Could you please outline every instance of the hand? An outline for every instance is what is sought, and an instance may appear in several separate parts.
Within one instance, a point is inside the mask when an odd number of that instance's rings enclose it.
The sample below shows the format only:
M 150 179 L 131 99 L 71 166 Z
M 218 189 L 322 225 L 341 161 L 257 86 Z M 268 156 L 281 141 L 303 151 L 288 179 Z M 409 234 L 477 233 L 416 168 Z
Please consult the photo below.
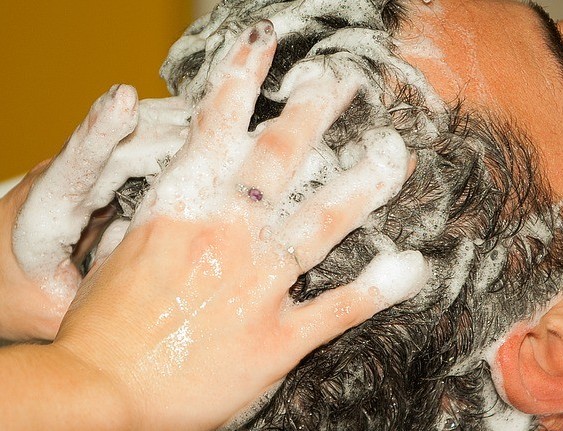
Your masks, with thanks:
M 262 21 L 243 33 L 227 56 L 212 70 L 206 95 L 191 120 L 189 145 L 183 147 L 146 195 L 129 232 L 110 258 L 86 279 L 68 313 L 52 347 L 71 353 L 94 374 L 101 372 L 124 398 L 134 429 L 215 429 L 278 381 L 310 351 L 385 308 L 416 295 L 426 280 L 427 266 L 418 252 L 380 254 L 356 281 L 300 305 L 292 302 L 287 292 L 299 276 L 320 261 L 347 233 L 363 224 L 368 214 L 397 194 L 407 177 L 409 157 L 401 137 L 392 130 L 371 131 L 368 137 L 374 140 L 362 162 L 336 177 L 322 189 L 288 213 L 281 211 L 305 160 L 320 143 L 324 131 L 342 113 L 360 88 L 355 82 L 340 82 L 328 69 L 304 82 L 297 81 L 282 115 L 253 134 L 246 132 L 257 96 L 277 46 L 271 22 Z
M 79 247 L 75 247 L 93 212 L 106 205 L 113 199 L 115 191 L 130 177 L 153 175 L 161 171 L 158 162 L 175 153 L 185 140 L 186 123 L 189 115 L 184 102 L 177 98 L 144 101 L 139 105 L 134 88 L 123 85 L 114 87 L 94 104 L 85 120 L 77 129 L 59 155 L 51 161 L 42 163 L 30 172 L 22 182 L 0 201 L 0 257 L 0 338 L 15 340 L 38 339 L 53 339 L 58 329 L 63 316 L 74 296 L 82 277 L 70 255 L 81 256 L 91 248 L 104 224 L 92 232 L 86 232 Z

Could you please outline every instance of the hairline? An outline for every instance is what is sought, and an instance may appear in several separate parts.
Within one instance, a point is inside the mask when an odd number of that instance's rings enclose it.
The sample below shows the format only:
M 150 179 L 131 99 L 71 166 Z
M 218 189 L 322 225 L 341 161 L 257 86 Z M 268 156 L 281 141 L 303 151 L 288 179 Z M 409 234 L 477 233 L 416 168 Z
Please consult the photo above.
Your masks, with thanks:
M 528 6 L 535 14 L 539 19 L 541 29 L 545 43 L 550 53 L 551 53 L 558 64 L 561 77 L 563 80 L 563 37 L 559 30 L 555 21 L 554 21 L 543 7 L 533 1 L 529 0 L 523 3 Z

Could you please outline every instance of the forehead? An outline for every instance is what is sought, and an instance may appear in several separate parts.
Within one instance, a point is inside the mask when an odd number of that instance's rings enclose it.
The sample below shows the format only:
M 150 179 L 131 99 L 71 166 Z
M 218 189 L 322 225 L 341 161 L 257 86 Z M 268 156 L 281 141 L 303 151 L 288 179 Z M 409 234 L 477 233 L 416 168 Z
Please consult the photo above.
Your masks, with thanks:
M 433 0 L 429 3 L 421 2 L 409 2 L 409 13 L 398 34 L 402 54 L 421 67 L 448 96 L 453 96 L 462 91 L 473 100 L 492 102 L 498 98 L 498 85 L 508 79 L 514 82 L 526 81 L 537 86 L 543 84 L 540 80 L 542 74 L 557 76 L 557 64 L 549 50 L 539 17 L 531 8 L 518 2 L 482 0 L 465 1 L 459 0 Z M 436 73 L 447 74 L 445 81 L 453 81 L 449 88 L 435 78 Z
M 484 112 L 514 124 L 528 136 L 545 160 L 545 168 L 555 190 L 560 195 L 563 191 L 563 181 L 559 176 L 561 155 L 559 143 L 563 141 L 563 128 L 559 125 L 563 114 L 563 81 L 560 63 L 549 46 L 547 32 L 537 12 L 526 4 L 508 0 L 433 0 L 429 3 L 410 1 L 408 19 L 404 21 L 397 36 L 400 54 L 408 61 L 420 69 L 441 96 L 448 102 L 463 101 L 466 110 Z
M 187 58 L 197 63 L 213 57 L 219 45 L 224 41 L 227 47 L 240 30 L 262 18 L 274 20 L 278 37 L 283 38 L 293 33 L 314 33 L 326 27 L 349 27 L 400 30 L 393 35 L 397 42 L 399 55 L 421 70 L 445 101 L 454 105 L 461 100 L 468 109 L 486 110 L 485 114 L 492 114 L 518 124 L 536 142 L 545 141 L 548 136 L 559 141 L 563 140 L 563 135 L 558 120 L 563 112 L 559 98 L 563 91 L 561 72 L 546 42 L 547 37 L 537 13 L 522 3 L 510 0 L 362 0 L 344 2 L 335 0 L 306 0 L 283 2 L 268 0 L 245 1 L 239 0 L 224 0 L 210 18 L 194 25 L 173 49 L 162 71 L 171 83 L 171 70 L 176 66 L 177 76 L 185 75 L 177 65 Z M 190 61 L 184 61 L 183 66 L 190 66 Z

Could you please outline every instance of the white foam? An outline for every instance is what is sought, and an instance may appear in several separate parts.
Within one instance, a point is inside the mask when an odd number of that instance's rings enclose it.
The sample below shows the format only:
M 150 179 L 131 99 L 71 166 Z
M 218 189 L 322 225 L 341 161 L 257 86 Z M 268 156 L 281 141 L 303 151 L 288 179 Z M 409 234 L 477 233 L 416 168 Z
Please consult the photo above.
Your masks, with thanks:
M 377 289 L 381 296 L 381 300 L 389 305 L 396 304 L 408 299 L 417 294 L 425 284 L 430 275 L 430 267 L 420 252 L 416 251 L 407 251 L 400 253 L 380 253 L 372 260 L 360 275 L 352 284 L 361 289 Z
M 311 88 L 314 86 L 316 94 L 322 94 L 319 90 L 324 85 L 329 87 L 324 94 L 325 100 L 322 106 L 329 107 L 341 111 L 341 98 L 337 97 L 338 94 L 355 94 L 361 88 L 367 90 L 368 82 L 363 72 L 352 60 L 351 54 L 344 52 L 340 52 L 327 57 L 323 56 L 307 58 L 296 63 L 292 69 L 285 75 L 279 90 L 275 92 L 264 91 L 264 95 L 274 101 L 285 102 L 290 96 L 294 102 L 299 103 L 301 98 L 307 98 L 307 93 L 295 91 L 299 87 Z
M 53 284 L 56 271 L 60 270 L 61 263 L 67 261 L 72 251 L 72 245 L 78 241 L 82 230 L 89 221 L 91 211 L 97 209 L 89 207 L 87 198 L 117 143 L 134 129 L 137 119 L 137 98 L 135 89 L 128 86 L 114 86 L 110 91 L 95 102 L 87 118 L 75 132 L 61 153 L 34 184 L 18 216 L 13 236 L 13 250 L 21 266 L 27 274 L 38 280 L 48 277 L 52 280 L 43 287 L 58 290 Z M 62 290 L 69 287 L 59 286 Z
M 350 194 L 356 186 L 371 192 L 366 197 L 365 207 L 368 213 L 364 214 L 364 220 L 370 212 L 385 204 L 400 191 L 407 178 L 409 155 L 403 139 L 393 128 L 380 128 L 366 131 L 362 137 L 366 151 L 365 157 L 358 162 L 357 169 L 348 171 L 355 174 L 350 176 L 354 183 L 348 183 Z M 362 175 L 355 178 L 361 167 Z M 365 184 L 370 184 L 365 188 L 360 185 Z M 335 198 L 344 198 L 334 194 Z M 340 189 L 345 193 L 345 189 Z
M 511 406 L 498 402 L 498 395 L 495 389 L 491 384 L 487 384 L 483 391 L 485 402 L 484 411 L 488 412 L 484 419 L 487 429 L 498 431 L 528 431 L 533 422 L 533 416 L 521 412 Z
M 496 247 L 484 257 L 478 269 L 474 284 L 475 290 L 478 292 L 484 292 L 497 280 L 505 267 L 508 256 L 508 251 L 504 246 L 500 245 Z

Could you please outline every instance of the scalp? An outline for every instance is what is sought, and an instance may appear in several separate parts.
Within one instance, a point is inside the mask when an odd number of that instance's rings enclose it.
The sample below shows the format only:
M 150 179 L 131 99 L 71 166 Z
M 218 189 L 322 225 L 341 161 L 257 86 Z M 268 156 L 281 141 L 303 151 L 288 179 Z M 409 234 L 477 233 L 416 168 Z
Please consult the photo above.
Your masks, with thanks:
M 305 358 L 258 410 L 232 426 L 242 429 L 405 430 L 449 429 L 488 430 L 486 417 L 509 409 L 494 393 L 488 365 L 485 361 L 486 352 L 516 322 L 530 317 L 559 292 L 563 251 L 559 211 L 539 173 L 536 155 L 517 124 L 508 124 L 483 112 L 465 112 L 462 104 L 447 106 L 437 95 L 421 73 L 397 56 L 392 35 L 409 12 L 402 2 L 387 0 L 345 2 L 334 0 L 276 1 L 223 1 L 212 14 L 196 22 L 174 46 L 161 71 L 172 91 L 198 102 L 206 90 L 207 70 L 226 53 L 237 33 L 262 18 L 273 20 L 280 41 L 272 68 L 262 88 L 249 129 L 280 115 L 288 96 L 283 91 L 285 77 L 310 61 L 332 70 L 344 79 L 359 79 L 364 89 L 324 136 L 324 143 L 335 155 L 327 169 L 346 170 L 365 156 L 365 132 L 382 127 L 394 127 L 417 158 L 417 168 L 401 192 L 387 205 L 372 213 L 367 223 L 344 239 L 319 265 L 301 277 L 291 291 L 294 301 L 302 302 L 355 279 L 372 258 L 392 244 L 400 250 L 417 249 L 432 263 L 433 275 L 420 296 L 378 314 Z M 313 193 L 326 179 L 320 173 L 286 199 Z

